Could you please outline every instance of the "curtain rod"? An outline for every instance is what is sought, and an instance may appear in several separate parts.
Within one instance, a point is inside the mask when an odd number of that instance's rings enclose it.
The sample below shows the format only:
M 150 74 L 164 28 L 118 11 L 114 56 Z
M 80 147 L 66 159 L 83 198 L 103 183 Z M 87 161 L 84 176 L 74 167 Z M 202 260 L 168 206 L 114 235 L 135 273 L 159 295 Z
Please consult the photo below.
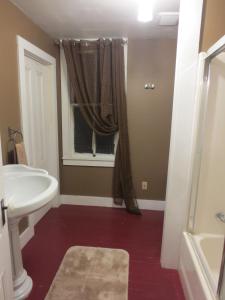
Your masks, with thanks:
M 56 45 L 61 45 L 63 40 L 64 39 L 55 39 L 54 42 Z M 65 38 L 65 40 L 71 40 L 79 42 L 79 41 L 83 39 L 69 38 Z M 89 38 L 85 39 L 84 37 L 84 40 L 91 41 L 95 41 L 99 39 L 100 38 Z M 128 44 L 128 39 L 126 38 L 122 38 L 124 44 Z M 108 39 L 112 40 L 114 38 L 108 38 Z M 102 38 L 105 39 L 106 39 L 106 38 Z

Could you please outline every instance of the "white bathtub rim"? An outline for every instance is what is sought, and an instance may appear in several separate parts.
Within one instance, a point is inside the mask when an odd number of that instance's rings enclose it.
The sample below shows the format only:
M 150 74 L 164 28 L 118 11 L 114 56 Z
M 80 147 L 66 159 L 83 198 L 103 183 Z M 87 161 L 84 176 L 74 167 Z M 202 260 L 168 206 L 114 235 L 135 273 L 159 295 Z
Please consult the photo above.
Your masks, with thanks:
M 193 239 L 191 234 L 187 232 L 183 232 L 184 238 L 189 251 L 192 258 L 196 273 L 197 273 L 199 280 L 201 283 L 202 288 L 204 292 L 205 298 L 205 300 L 218 300 L 218 296 L 215 293 L 213 289 L 205 271 L 205 269 L 200 258 L 199 259 L 199 254 L 196 250 Z M 192 296 L 191 299 L 193 299 Z M 181 264 L 182 266 L 182 261 Z
M 216 297 L 217 293 L 217 287 L 215 282 L 214 279 L 211 274 L 209 265 L 205 256 L 202 250 L 200 245 L 196 245 L 197 240 L 195 236 L 189 233 L 188 232 L 188 237 L 192 246 L 194 252 L 198 261 L 201 271 L 208 286 L 213 296 Z M 207 237 L 208 238 L 207 234 L 202 234 L 198 236 L 199 241 L 202 240 Z
M 215 276 L 212 273 L 212 271 L 210 267 L 203 251 L 200 244 L 202 240 L 207 239 L 213 239 L 224 238 L 224 236 L 220 234 L 214 234 L 202 233 L 200 234 L 189 234 L 190 239 L 191 238 L 193 245 L 195 251 L 201 263 L 201 265 L 205 272 L 210 285 L 215 295 L 217 294 L 217 292 L 219 273 L 216 280 Z
M 206 238 L 224 238 L 224 235 L 220 234 L 204 233 L 195 234 L 187 233 L 190 235 L 195 237 L 196 239 L 201 240 L 205 239 Z

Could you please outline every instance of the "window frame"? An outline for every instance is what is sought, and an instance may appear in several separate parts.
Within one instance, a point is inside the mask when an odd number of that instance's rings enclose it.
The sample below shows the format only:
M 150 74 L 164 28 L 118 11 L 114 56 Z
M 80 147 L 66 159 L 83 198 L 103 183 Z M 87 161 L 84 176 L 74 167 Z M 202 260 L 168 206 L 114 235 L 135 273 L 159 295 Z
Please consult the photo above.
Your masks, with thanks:
M 68 82 L 67 69 L 65 57 L 63 49 L 60 44 L 60 56 L 61 78 L 61 98 L 62 120 L 62 145 L 63 155 L 62 157 L 63 165 L 78 166 L 106 167 L 114 167 L 115 163 L 115 154 L 106 154 L 96 153 L 96 156 L 90 153 L 81 153 L 75 152 L 74 145 L 74 125 L 73 106 L 70 102 L 68 88 Z M 127 42 L 124 46 L 125 73 L 125 82 L 126 84 L 127 72 Z M 119 136 L 118 132 L 115 136 L 115 143 L 117 146 Z

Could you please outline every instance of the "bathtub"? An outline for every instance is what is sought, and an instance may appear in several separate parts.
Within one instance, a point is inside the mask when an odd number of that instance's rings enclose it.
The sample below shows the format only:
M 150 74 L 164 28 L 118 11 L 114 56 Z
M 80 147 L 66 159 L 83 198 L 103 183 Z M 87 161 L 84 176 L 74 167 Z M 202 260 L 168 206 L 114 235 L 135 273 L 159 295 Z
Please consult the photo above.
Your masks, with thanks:
M 187 300 L 213 300 L 218 299 L 217 293 L 217 288 L 219 277 L 221 258 L 222 260 L 222 252 L 224 240 L 224 236 L 220 235 L 205 234 L 193 235 L 184 231 L 181 246 L 181 252 L 179 266 L 179 271 L 182 283 Z
M 222 235 L 202 234 L 200 235 L 193 235 L 193 238 L 196 244 L 196 249 L 198 252 L 199 257 L 206 273 L 207 277 L 209 280 L 212 288 L 215 294 L 216 294 L 219 278 L 221 264 L 223 249 L 224 240 L 224 236 Z

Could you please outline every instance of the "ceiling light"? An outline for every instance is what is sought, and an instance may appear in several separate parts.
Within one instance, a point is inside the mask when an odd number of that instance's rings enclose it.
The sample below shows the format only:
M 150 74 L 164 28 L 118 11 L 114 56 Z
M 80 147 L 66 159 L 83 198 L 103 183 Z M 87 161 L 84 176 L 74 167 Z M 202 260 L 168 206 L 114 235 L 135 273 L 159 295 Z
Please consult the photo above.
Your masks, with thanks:
M 143 22 L 149 22 L 153 20 L 153 5 L 154 0 L 139 0 L 138 15 L 138 21 Z

